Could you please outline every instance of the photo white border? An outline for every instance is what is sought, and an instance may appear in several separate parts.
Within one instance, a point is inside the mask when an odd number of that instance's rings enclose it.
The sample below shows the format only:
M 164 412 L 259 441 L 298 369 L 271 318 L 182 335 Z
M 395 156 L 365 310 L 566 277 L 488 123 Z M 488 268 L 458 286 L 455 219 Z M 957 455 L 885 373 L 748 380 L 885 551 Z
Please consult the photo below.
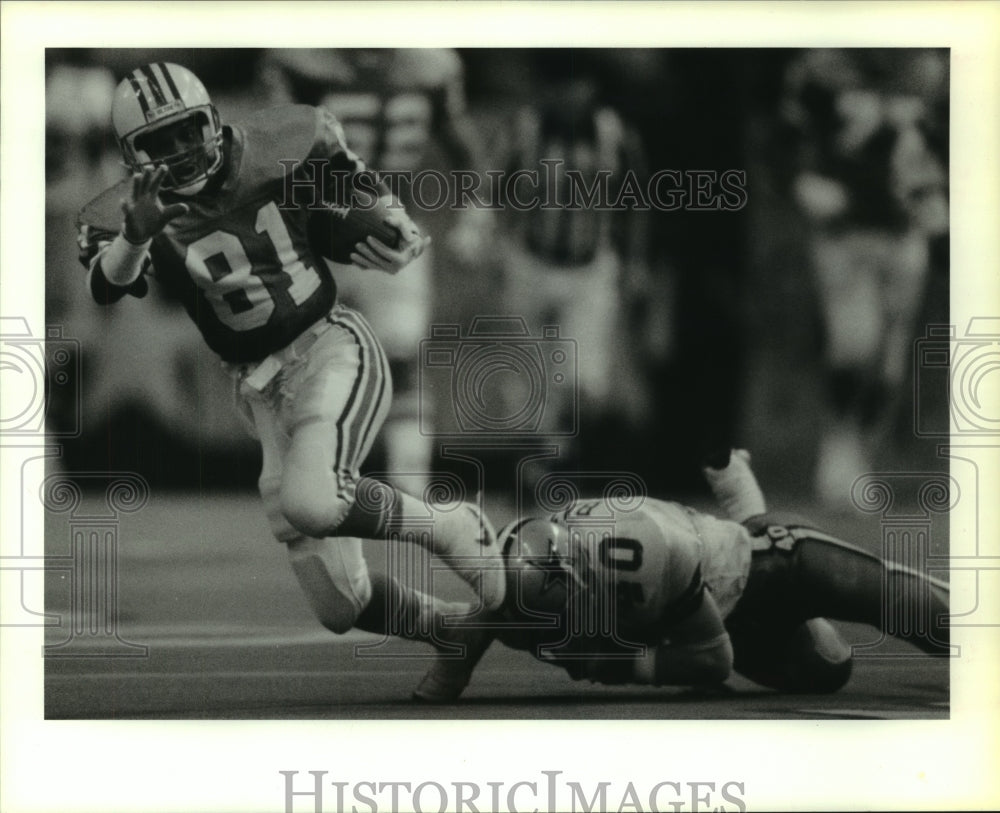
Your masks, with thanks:
M 283 811 L 282 770 L 326 770 L 330 781 L 539 781 L 542 770 L 563 770 L 562 780 L 648 788 L 660 781 L 744 781 L 746 806 L 752 809 L 992 809 L 1000 805 L 1000 679 L 996 628 L 964 628 L 955 632 L 964 654 L 953 664 L 951 720 L 927 722 L 853 721 L 756 722 L 728 721 L 562 722 L 133 722 L 43 721 L 41 628 L 0 628 L 3 665 L 0 807 L 7 813 L 108 811 Z M 44 327 L 44 51 L 45 47 L 242 46 L 720 46 L 946 46 L 952 48 L 952 322 L 962 327 L 971 316 L 1000 313 L 1000 162 L 1000 5 L 975 3 L 644 3 L 584 4 L 248 3 L 3 3 L 1 7 L 0 214 L 0 315 L 25 317 L 37 335 Z M 3 513 L 18 512 L 17 472 L 3 471 Z M 980 498 L 999 493 L 996 466 L 983 473 Z M 25 534 L 42 534 L 41 510 L 23 518 Z M 997 557 L 995 513 L 981 540 Z M 966 518 L 952 517 L 953 539 Z

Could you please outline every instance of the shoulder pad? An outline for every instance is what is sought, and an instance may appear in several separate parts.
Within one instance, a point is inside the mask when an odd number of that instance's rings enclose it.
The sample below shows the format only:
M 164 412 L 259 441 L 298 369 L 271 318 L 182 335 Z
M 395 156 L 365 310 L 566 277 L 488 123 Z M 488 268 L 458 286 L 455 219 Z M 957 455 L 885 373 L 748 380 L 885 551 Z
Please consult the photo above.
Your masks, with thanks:
M 279 160 L 301 161 L 313 154 L 314 148 L 320 137 L 319 109 L 308 105 L 293 105 L 289 104 L 267 108 L 254 112 L 237 125 L 246 135 L 248 148 L 256 155 L 258 164 L 279 167 Z
M 117 232 L 121 226 L 122 215 L 121 201 L 130 195 L 129 187 L 132 179 L 126 178 L 100 194 L 85 205 L 78 214 L 77 221 L 77 227 L 88 226 L 104 231 Z
M 329 157 L 336 154 L 348 152 L 344 131 L 342 126 L 334 114 L 325 107 L 314 108 L 316 115 L 316 137 L 310 155 L 314 157 Z

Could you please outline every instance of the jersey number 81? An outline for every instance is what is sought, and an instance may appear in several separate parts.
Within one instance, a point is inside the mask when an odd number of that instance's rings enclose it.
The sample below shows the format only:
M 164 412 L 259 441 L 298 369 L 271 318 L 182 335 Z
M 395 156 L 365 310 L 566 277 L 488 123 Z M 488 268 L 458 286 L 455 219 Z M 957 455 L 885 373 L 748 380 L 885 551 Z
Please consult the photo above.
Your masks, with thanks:
M 301 305 L 320 287 L 321 281 L 316 269 L 302 260 L 296 250 L 276 203 L 271 200 L 257 211 L 255 231 L 261 244 L 248 248 L 245 244 L 250 238 L 243 238 L 229 231 L 217 230 L 190 244 L 186 254 L 186 265 L 193 279 L 206 295 L 220 321 L 233 330 L 246 331 L 265 326 L 286 291 L 295 306 Z M 256 267 L 250 258 L 251 251 L 256 255 L 263 251 L 275 252 L 282 274 L 267 274 L 268 266 Z

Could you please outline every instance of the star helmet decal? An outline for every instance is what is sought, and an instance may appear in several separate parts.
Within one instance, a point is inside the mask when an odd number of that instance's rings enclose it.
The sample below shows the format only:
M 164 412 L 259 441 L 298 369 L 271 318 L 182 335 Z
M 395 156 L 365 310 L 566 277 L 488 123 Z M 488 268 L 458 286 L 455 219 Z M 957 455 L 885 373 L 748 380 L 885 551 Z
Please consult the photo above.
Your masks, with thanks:
M 527 562 L 545 574 L 540 590 L 543 595 L 560 582 L 569 593 L 571 579 L 578 588 L 586 589 L 587 585 L 574 568 L 572 559 L 567 558 L 560 555 L 554 539 L 550 537 L 547 540 L 547 555 L 543 558 L 527 558 Z

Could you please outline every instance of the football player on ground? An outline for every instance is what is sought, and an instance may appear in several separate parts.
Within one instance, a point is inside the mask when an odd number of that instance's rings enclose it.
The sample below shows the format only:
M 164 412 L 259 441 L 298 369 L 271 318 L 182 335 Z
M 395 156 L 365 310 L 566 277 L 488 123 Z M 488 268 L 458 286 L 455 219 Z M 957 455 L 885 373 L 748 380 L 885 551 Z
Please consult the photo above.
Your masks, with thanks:
M 833 692 L 845 685 L 851 674 L 853 653 L 826 618 L 865 623 L 901 638 L 934 655 L 949 655 L 949 588 L 945 582 L 866 553 L 795 518 L 766 512 L 764 498 L 749 465 L 749 455 L 740 449 L 703 472 L 729 519 L 720 519 L 673 502 L 645 499 L 617 509 L 607 499 L 579 500 L 555 515 L 517 520 L 501 531 L 500 540 L 508 578 L 506 601 L 500 615 L 508 622 L 496 633 L 502 642 L 566 669 L 572 677 L 608 684 L 717 685 L 734 670 L 762 685 L 787 692 Z M 446 675 L 441 664 L 432 699 L 443 701 L 457 699 L 472 673 L 454 669 Z
M 439 643 L 446 637 L 482 640 L 476 630 L 449 632 L 438 623 L 442 613 L 456 609 L 399 583 L 390 575 L 368 573 L 361 539 L 412 538 L 440 556 L 476 590 L 484 608 L 497 608 L 505 592 L 502 570 L 479 565 L 498 561 L 495 533 L 477 505 L 431 505 L 358 473 L 390 406 L 392 387 L 385 355 L 363 316 L 337 303 L 335 282 L 321 258 L 310 218 L 329 216 L 315 206 L 330 190 L 329 177 L 347 178 L 359 189 L 365 164 L 347 148 L 338 120 L 324 108 L 293 104 L 266 110 L 225 127 L 199 78 L 176 64 L 154 63 L 135 69 L 118 85 L 112 108 L 113 127 L 131 177 L 94 199 L 80 214 L 80 244 L 91 294 L 102 306 L 146 293 L 151 276 L 182 303 L 207 343 L 233 375 L 242 412 L 250 418 L 264 454 L 259 488 L 273 534 L 287 547 L 294 572 L 320 622 L 337 634 L 354 628 Z M 370 273 L 394 274 L 422 253 L 428 242 L 399 207 L 385 219 L 401 233 L 396 250 L 371 237 L 357 244 L 351 260 Z

